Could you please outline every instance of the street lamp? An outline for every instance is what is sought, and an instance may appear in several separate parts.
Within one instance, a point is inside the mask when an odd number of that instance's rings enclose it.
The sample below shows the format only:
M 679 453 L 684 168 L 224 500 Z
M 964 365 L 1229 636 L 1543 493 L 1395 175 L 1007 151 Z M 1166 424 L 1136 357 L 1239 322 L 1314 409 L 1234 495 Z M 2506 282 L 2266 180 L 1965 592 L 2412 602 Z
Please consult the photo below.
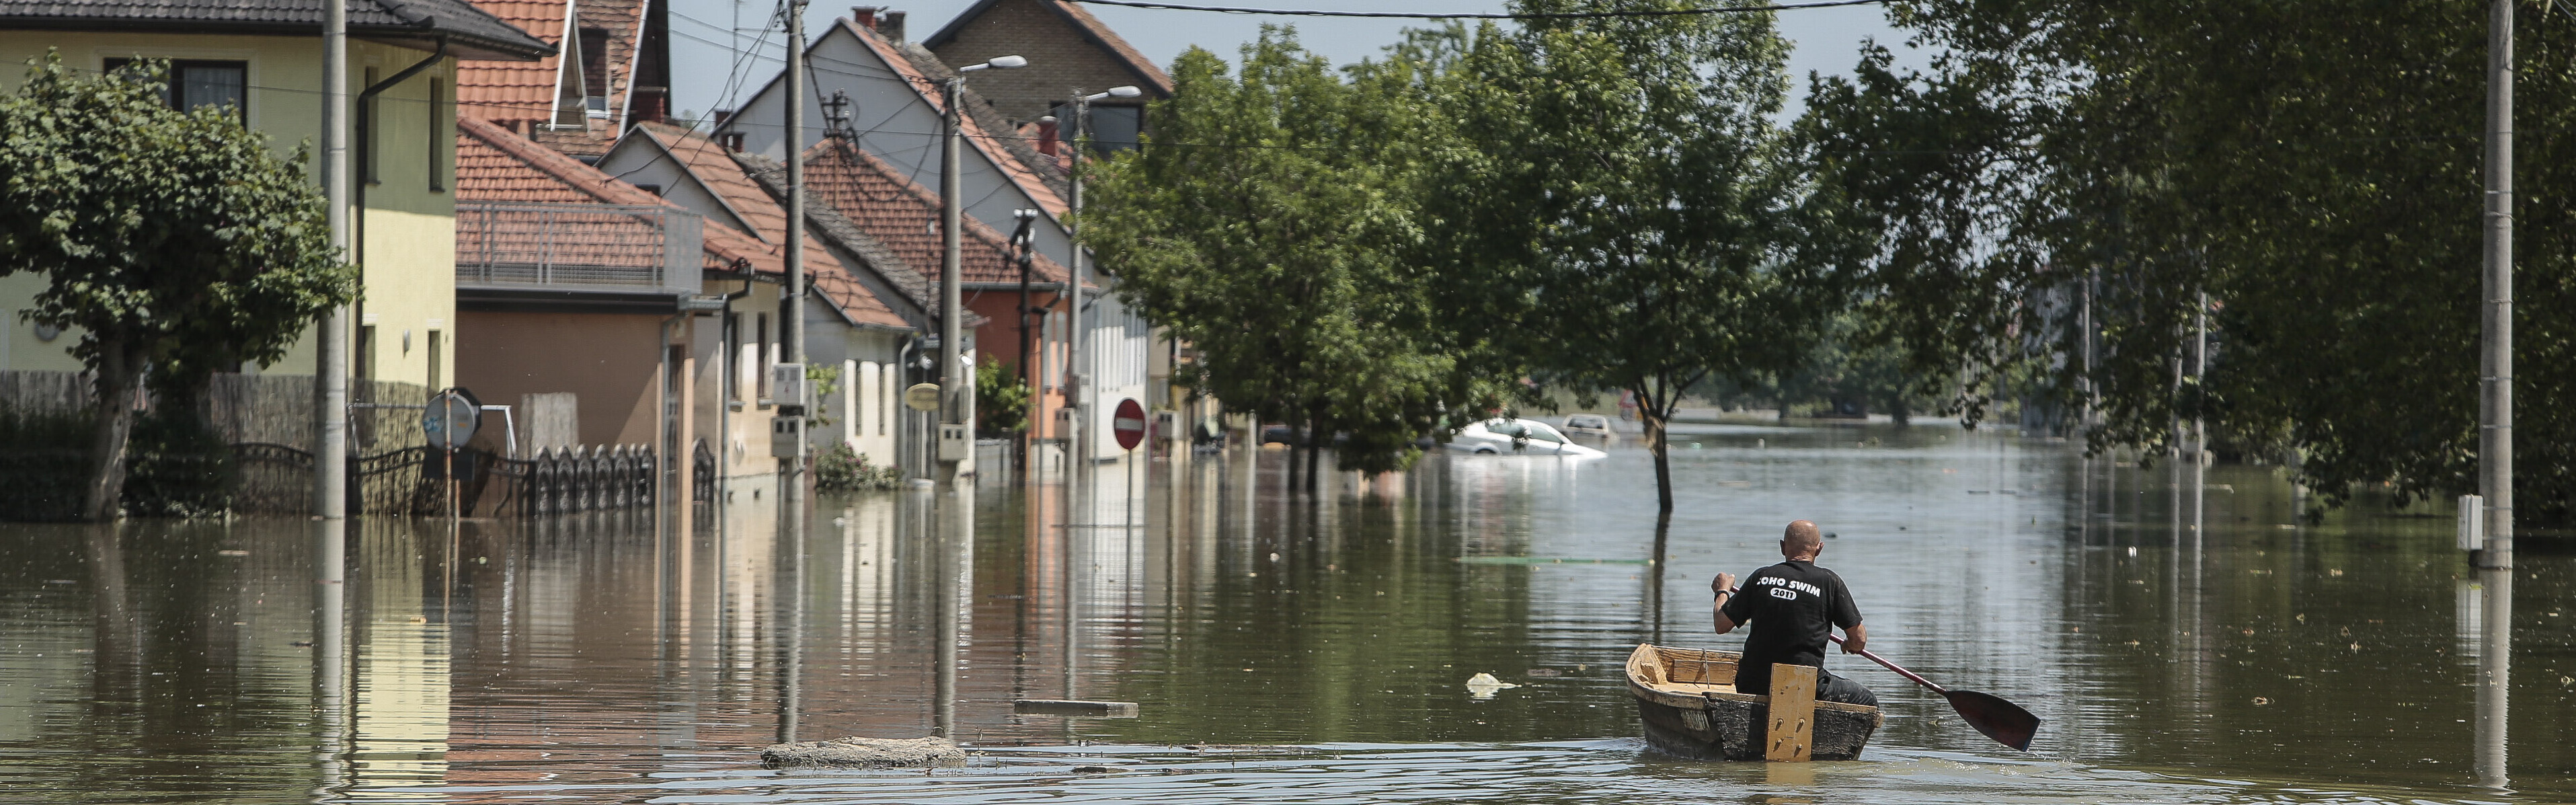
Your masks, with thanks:
M 942 163 L 940 183 L 942 236 L 940 384 L 942 400 L 937 459 L 944 468 L 943 479 L 953 481 L 972 456 L 971 397 L 967 392 L 973 379 L 963 373 L 963 352 L 961 276 L 962 270 L 961 154 L 962 148 L 960 96 L 966 73 L 982 70 L 1021 68 L 1029 63 L 1023 56 L 1007 55 L 959 68 L 956 75 L 945 81 L 943 102 Z
M 1079 361 L 1079 348 L 1085 333 L 1082 325 L 1084 270 L 1084 253 L 1079 231 L 1083 202 L 1082 177 L 1083 151 L 1088 132 L 1088 109 L 1091 102 L 1111 98 L 1136 98 L 1142 94 L 1138 87 L 1125 84 L 1100 93 L 1086 95 L 1079 90 L 1073 91 L 1069 124 L 1071 129 L 1066 138 L 1071 155 L 1069 177 L 1071 223 L 1067 225 L 1070 242 L 1068 294 L 1071 299 L 1067 346 L 1067 385 L 1073 398 L 1066 402 L 1073 408 L 1072 433 L 1068 433 L 1068 453 L 1075 458 L 1068 468 L 1083 466 L 1089 456 L 1082 451 L 1088 447 L 1088 440 L 1083 437 L 1087 427 L 1091 387 Z

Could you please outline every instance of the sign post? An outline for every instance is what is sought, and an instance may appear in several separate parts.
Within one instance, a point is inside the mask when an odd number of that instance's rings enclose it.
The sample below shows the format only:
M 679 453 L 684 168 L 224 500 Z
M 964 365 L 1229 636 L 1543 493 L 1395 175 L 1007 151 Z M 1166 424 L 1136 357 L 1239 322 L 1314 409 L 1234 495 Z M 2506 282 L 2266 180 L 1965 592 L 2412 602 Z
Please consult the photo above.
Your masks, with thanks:
M 1132 453 L 1144 441 L 1148 426 L 1146 413 L 1138 401 L 1126 397 L 1115 407 L 1111 423 L 1115 440 L 1123 450 L 1129 453 L 1125 458 L 1129 466 L 1125 508 L 1129 515 L 1127 525 L 1134 526 L 1134 513 L 1142 493 L 1136 487 L 1136 462 Z
M 432 396 L 425 407 L 423 422 L 424 435 L 429 446 L 440 451 L 448 501 L 450 530 L 442 589 L 443 603 L 451 591 L 457 550 L 459 515 L 458 474 L 456 464 L 456 451 L 468 443 L 479 428 L 482 403 L 463 387 L 451 387 Z

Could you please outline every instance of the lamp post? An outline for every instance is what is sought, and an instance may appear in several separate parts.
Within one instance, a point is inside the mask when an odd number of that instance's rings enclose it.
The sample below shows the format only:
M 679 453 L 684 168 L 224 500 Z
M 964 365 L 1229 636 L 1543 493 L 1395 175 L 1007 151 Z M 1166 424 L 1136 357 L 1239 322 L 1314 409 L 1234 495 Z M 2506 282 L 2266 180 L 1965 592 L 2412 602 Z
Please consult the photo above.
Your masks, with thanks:
M 1026 58 L 1010 54 L 959 68 L 956 75 L 944 82 L 942 156 L 940 183 L 942 236 L 940 382 L 942 397 L 938 460 L 943 480 L 954 481 L 972 455 L 971 418 L 967 407 L 973 379 L 962 371 L 963 355 L 961 272 L 962 268 L 961 154 L 962 146 L 960 96 L 967 73 L 989 69 L 1011 69 L 1027 66 Z M 950 446 L 961 437 L 966 444 L 953 452 Z
M 1072 408 L 1071 431 L 1067 436 L 1069 483 L 1076 479 L 1074 474 L 1089 463 L 1087 431 L 1089 419 L 1090 380 L 1080 361 L 1080 346 L 1087 333 L 1083 326 L 1085 263 L 1079 228 L 1083 201 L 1082 168 L 1088 131 L 1088 109 L 1091 102 L 1111 98 L 1134 98 L 1142 95 L 1139 88 L 1129 85 L 1087 95 L 1076 89 L 1072 94 L 1070 122 L 1071 130 L 1065 141 L 1071 146 L 1069 178 L 1071 223 L 1068 229 L 1070 244 L 1067 295 L 1070 299 L 1067 351 L 1067 386 L 1072 392 L 1067 404 Z

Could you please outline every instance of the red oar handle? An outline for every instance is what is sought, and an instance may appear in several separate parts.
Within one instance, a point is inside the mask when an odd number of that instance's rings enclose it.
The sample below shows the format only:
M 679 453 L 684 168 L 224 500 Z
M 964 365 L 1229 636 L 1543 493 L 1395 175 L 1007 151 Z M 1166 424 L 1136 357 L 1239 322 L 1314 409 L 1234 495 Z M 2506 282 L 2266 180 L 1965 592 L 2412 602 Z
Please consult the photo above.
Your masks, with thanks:
M 1863 648 L 1855 653 L 1907 678 L 1937 693 L 1946 695 L 1949 691 L 1945 688 Z M 1845 643 L 1844 637 L 1829 634 L 1828 638 L 1837 644 Z

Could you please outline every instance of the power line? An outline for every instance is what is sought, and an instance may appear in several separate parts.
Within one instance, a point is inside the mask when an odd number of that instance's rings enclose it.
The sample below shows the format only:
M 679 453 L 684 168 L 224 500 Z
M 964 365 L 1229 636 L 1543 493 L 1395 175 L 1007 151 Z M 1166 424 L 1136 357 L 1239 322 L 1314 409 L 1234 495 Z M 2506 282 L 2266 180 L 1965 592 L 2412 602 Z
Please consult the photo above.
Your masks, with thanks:
M 1144 0 L 1069 0 L 1077 3 L 1164 10 L 1199 11 L 1251 15 L 1417 19 L 1486 19 L 1507 20 L 1647 18 L 1783 11 L 1878 4 L 1889 0 L 1833 0 L 1753 6 L 1566 12 L 1473 12 L 1453 13 L 1271 9 L 1195 5 Z

